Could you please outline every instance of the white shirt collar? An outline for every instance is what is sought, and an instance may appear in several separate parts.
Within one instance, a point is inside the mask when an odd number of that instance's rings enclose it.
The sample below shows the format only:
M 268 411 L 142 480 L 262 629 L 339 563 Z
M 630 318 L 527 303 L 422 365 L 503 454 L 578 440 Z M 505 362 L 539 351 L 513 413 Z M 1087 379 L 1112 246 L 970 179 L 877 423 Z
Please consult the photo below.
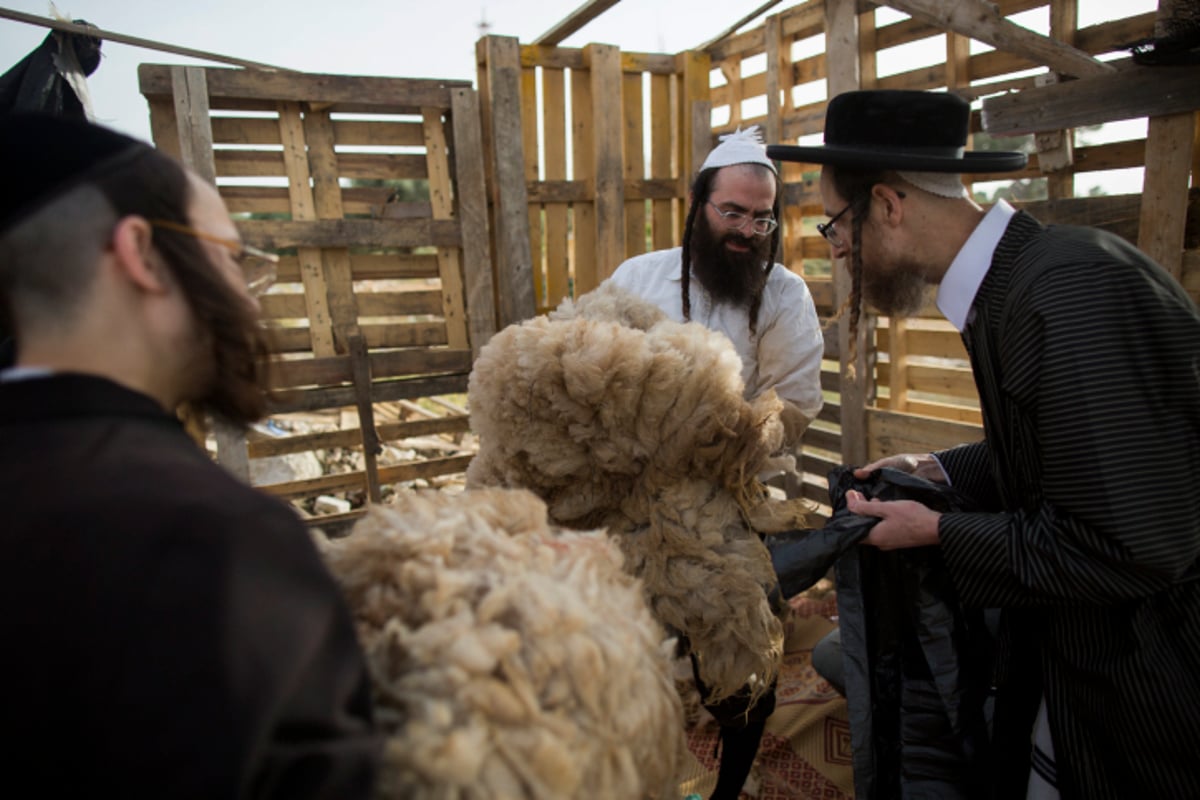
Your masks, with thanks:
M 941 281 L 937 294 L 936 304 L 946 318 L 961 332 L 967 323 L 969 313 L 979 288 L 990 266 L 993 254 L 1016 210 L 1005 201 L 999 198 L 971 234 L 958 253 Z

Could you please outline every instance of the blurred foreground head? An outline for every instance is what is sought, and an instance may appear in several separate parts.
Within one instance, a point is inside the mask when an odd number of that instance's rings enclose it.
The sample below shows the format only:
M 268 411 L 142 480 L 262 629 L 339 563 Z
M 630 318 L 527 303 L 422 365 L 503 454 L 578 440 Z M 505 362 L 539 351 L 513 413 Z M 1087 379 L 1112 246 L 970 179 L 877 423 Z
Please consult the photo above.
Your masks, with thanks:
M 102 375 L 155 398 L 169 410 L 184 402 L 242 424 L 261 416 L 266 405 L 259 372 L 265 345 L 257 323 L 259 307 L 249 289 L 242 262 L 246 251 L 216 189 L 152 146 L 97 125 L 32 114 L 0 117 L 0 165 L 7 182 L 0 204 L 0 328 L 16 338 L 16 365 Z

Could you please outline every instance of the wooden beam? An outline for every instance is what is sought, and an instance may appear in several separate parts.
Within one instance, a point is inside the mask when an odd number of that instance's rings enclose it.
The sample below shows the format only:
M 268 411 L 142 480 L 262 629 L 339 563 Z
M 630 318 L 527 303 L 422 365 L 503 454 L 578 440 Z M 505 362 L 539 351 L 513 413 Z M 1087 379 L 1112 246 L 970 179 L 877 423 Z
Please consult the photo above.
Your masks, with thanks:
M 941 0 L 884 0 L 885 4 L 942 29 L 965 35 L 1001 50 L 1021 56 L 1063 74 L 1080 77 L 1112 73 L 1115 68 L 1077 49 L 1022 27 L 1003 17 L 993 5 L 983 0 L 958 0 L 952 4 Z
M 550 46 L 557 45 L 595 19 L 619 2 L 619 0 L 589 0 L 531 43 L 535 45 L 542 46 Z
M 585 60 L 591 76 L 591 123 L 594 138 L 593 167 L 597 278 L 601 281 L 608 277 L 625 258 L 623 146 L 621 108 L 621 76 L 619 50 L 615 46 L 592 44 L 585 47 Z
M 1064 82 L 983 99 L 982 128 L 990 134 L 1011 135 L 1091 125 L 1139 117 L 1160 116 L 1200 110 L 1200 66 L 1180 66 L 1176 67 L 1135 67 L 1109 75 Z
M 866 359 L 869 324 L 866 314 L 860 321 L 854 347 L 850 347 L 849 314 L 838 321 L 837 335 L 840 356 L 839 391 L 841 396 L 842 428 L 841 453 L 844 464 L 861 465 L 867 462 L 866 408 L 870 377 Z M 828 0 L 825 4 L 828 96 L 832 98 L 844 92 L 859 89 L 861 84 L 858 13 L 856 0 Z M 851 292 L 851 278 L 844 259 L 833 262 L 833 277 L 836 304 L 839 308 Z M 851 350 L 856 356 L 850 360 Z
M 780 0 L 769 0 L 748 14 L 744 16 L 728 28 L 713 38 L 694 49 L 708 51 L 715 45 L 736 32 L 744 25 L 779 4 Z
M 491 122 L 491 157 L 494 203 L 495 268 L 498 305 L 497 328 L 532 318 L 536 312 L 528 224 L 528 206 L 525 188 L 525 163 L 521 111 L 521 67 L 518 41 L 512 37 L 488 36 L 483 40 L 486 48 L 487 83 L 490 94 L 489 111 Z
M 246 68 L 284 72 L 289 71 L 283 68 L 214 53 L 126 35 L 102 29 L 89 24 L 82 24 L 38 16 L 0 7 L 0 17 L 30 24 L 132 46 L 221 63 L 225 63 Z

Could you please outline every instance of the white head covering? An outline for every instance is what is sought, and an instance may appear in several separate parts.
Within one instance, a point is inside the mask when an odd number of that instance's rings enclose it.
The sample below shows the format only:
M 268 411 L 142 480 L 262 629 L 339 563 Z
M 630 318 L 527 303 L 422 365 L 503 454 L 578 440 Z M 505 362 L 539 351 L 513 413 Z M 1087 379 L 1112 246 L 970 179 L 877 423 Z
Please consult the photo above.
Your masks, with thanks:
M 899 176 L 909 183 L 927 192 L 941 197 L 952 198 L 967 198 L 969 195 L 960 174 L 922 171 L 898 171 Z
M 775 164 L 766 156 L 766 149 L 757 124 L 744 131 L 739 127 L 734 133 L 719 136 L 720 142 L 708 155 L 701 167 L 702 170 L 746 163 L 762 164 L 778 175 Z

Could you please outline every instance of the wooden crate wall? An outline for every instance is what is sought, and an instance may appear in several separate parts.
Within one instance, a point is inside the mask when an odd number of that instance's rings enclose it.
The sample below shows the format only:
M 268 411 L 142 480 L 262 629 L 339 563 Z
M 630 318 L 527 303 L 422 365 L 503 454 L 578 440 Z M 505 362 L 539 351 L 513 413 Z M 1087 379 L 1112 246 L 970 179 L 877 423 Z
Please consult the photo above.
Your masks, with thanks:
M 493 36 L 480 40 L 477 50 L 493 190 L 493 218 L 498 229 L 527 231 L 528 242 L 514 243 L 497 238 L 497 286 L 519 300 L 507 311 L 501 299 L 501 326 L 555 308 L 565 298 L 578 296 L 598 286 L 626 257 L 679 244 L 688 180 L 709 149 L 708 60 L 703 54 L 660 55 L 623 52 L 611 45 L 594 44 L 581 48 L 521 46 L 513 38 Z M 517 253 L 511 263 L 501 249 Z
M 796 103 L 795 97 L 827 96 L 853 88 L 941 90 L 947 87 L 971 99 L 1043 90 L 1045 68 L 1002 48 L 971 54 L 969 38 L 914 19 L 877 24 L 874 5 L 853 0 L 811 0 L 773 14 L 760 26 L 717 43 L 708 52 L 717 78 L 711 90 L 715 135 L 750 123 L 764 126 L 769 141 L 793 142 L 822 132 L 826 99 Z M 961 339 L 930 303 L 919 317 L 909 320 L 874 319 L 863 335 L 863 356 L 853 378 L 843 374 L 844 331 L 828 335 L 823 384 L 828 393 L 826 407 L 806 438 L 804 466 L 811 474 L 810 496 L 824 497 L 822 475 L 837 462 L 857 463 L 894 452 L 943 446 L 980 437 L 978 399 Z M 1042 160 L 1054 158 L 1053 131 L 1039 131 L 1043 153 L 1032 153 L 1028 167 L 1019 173 L 977 176 L 976 181 L 1046 178 L 1049 200 L 1022 204 L 1042 221 L 1098 225 L 1116 231 L 1155 256 L 1177 275 L 1193 297 L 1200 298 L 1200 209 L 1195 188 L 1187 198 L 1187 173 L 1200 159 L 1200 147 L 1180 147 L 1200 135 L 1195 113 L 1176 115 L 1174 135 L 1155 133 L 1157 120 L 1151 118 L 1149 138 L 1073 148 L 1074 162 L 1064 170 L 1042 173 Z M 831 314 L 847 293 L 829 269 L 828 248 L 814 227 L 825 218 L 820 198 L 817 165 L 785 164 L 785 255 L 787 266 L 806 278 L 823 317 Z M 1079 28 L 1076 9 L 1100 0 L 999 0 L 999 11 L 1007 17 L 1038 8 L 1049 15 L 1052 37 L 1093 55 L 1129 54 L 1122 46 L 1154 34 L 1155 13 L 1133 15 Z M 1088 172 L 1146 166 L 1147 193 L 1116 197 L 1073 197 L 1076 185 L 1085 186 Z M 894 47 L 923 41 L 946 54 L 941 63 L 895 74 L 878 74 L 879 53 Z M 1177 226 L 1191 220 L 1182 255 L 1169 247 L 1155 250 L 1153 215 L 1170 217 Z M 1162 163 L 1164 153 L 1192 152 L 1191 161 L 1175 156 L 1177 163 Z M 983 130 L 978 102 L 972 116 L 972 131 Z M 1154 189 L 1169 183 L 1173 187 L 1166 196 Z M 1062 135 L 1074 144 L 1070 129 Z
M 496 328 L 477 94 L 465 82 L 357 77 L 143 64 L 139 70 L 140 87 L 149 102 L 154 141 L 217 184 L 246 242 L 281 253 L 278 285 L 260 299 L 274 349 L 272 381 L 277 393 L 272 419 L 300 415 L 334 419 L 332 430 L 277 437 L 252 435 L 249 441 L 225 430 L 218 438 L 219 460 L 248 478 L 254 459 L 347 447 L 362 453 L 363 468 L 314 478 L 263 485 L 264 490 L 295 500 L 320 494 L 359 493 L 377 501 L 388 484 L 463 472 L 470 454 L 394 463 L 379 458 L 388 442 L 409 437 L 462 436 L 469 423 L 457 396 L 465 393 L 472 357 Z M 397 200 L 394 186 L 380 182 L 404 180 L 428 189 L 428 200 Z

